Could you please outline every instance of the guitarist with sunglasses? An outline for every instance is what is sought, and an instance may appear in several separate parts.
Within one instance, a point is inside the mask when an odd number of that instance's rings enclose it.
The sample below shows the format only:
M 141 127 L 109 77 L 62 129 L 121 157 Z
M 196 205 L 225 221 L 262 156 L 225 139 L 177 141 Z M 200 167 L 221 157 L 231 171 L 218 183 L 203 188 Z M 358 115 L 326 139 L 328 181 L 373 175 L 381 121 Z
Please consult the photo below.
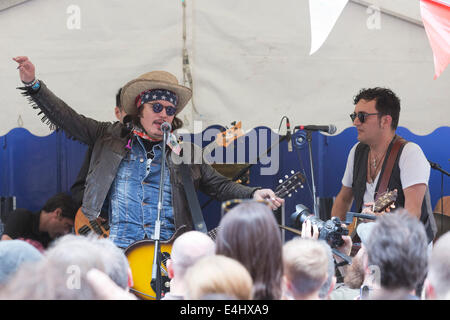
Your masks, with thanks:
M 436 226 L 430 204 L 425 200 L 429 197 L 428 184 L 430 173 L 430 166 L 421 148 L 415 143 L 406 141 L 396 134 L 400 111 L 400 101 L 394 92 L 386 88 L 374 87 L 376 88 L 362 89 L 354 98 L 355 110 L 350 116 L 357 131 L 357 137 L 358 141 L 349 152 L 341 189 L 337 196 L 332 209 L 332 215 L 343 219 L 355 200 L 355 212 L 374 213 L 370 207 L 375 201 L 387 191 L 397 190 L 397 196 L 393 207 L 404 207 L 409 213 L 422 221 L 426 229 L 429 244 L 433 239 L 436 233 Z

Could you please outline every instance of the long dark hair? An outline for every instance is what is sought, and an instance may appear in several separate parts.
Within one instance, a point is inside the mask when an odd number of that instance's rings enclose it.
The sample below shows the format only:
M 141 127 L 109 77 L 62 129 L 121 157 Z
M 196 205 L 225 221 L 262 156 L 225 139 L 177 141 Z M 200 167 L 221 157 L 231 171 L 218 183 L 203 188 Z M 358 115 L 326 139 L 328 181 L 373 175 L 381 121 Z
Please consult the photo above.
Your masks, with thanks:
M 238 261 L 246 267 L 253 279 L 254 284 L 253 293 L 254 300 L 277 300 L 281 298 L 282 292 L 281 288 L 283 271 L 282 254 L 282 245 L 280 232 L 278 226 L 271 210 L 267 205 L 254 201 L 248 201 L 240 204 L 229 211 L 224 217 L 220 223 L 216 241 L 216 254 L 225 255 Z

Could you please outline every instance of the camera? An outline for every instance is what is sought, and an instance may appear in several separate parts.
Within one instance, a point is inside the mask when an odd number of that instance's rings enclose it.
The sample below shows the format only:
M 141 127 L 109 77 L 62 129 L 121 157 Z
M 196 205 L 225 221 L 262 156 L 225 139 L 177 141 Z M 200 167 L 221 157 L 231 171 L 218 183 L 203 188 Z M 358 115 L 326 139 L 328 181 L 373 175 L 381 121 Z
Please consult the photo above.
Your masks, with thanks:
M 319 232 L 319 239 L 325 241 L 329 244 L 331 248 L 337 248 L 343 245 L 345 243 L 342 239 L 342 235 L 348 235 L 348 229 L 342 226 L 342 223 L 338 217 L 333 217 L 325 222 L 318 218 L 313 215 L 305 205 L 297 204 L 295 212 L 291 214 L 291 221 L 294 227 L 295 228 L 300 230 L 302 229 L 302 225 L 306 220 L 310 220 L 311 225 L 317 225 Z

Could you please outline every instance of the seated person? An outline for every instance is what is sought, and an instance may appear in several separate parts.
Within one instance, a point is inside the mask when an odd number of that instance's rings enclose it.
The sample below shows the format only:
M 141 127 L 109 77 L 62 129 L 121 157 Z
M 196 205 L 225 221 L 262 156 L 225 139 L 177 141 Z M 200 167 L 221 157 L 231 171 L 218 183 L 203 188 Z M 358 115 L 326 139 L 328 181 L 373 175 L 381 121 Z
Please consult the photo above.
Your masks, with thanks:
M 31 243 L 37 248 L 41 250 L 47 248 L 50 242 L 60 236 L 70 233 L 74 225 L 75 216 L 78 209 L 77 205 L 69 195 L 63 193 L 59 193 L 48 200 L 40 211 L 34 213 L 26 209 L 17 209 L 11 212 L 5 223 L 4 232 L 0 240 L 23 239 Z

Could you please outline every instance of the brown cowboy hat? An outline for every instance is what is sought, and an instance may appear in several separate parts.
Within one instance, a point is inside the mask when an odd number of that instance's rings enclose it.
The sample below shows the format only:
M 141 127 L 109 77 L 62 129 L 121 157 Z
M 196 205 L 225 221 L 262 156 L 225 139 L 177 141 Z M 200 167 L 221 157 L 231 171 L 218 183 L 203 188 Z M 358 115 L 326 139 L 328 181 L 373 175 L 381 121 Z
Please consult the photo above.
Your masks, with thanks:
M 126 84 L 122 89 L 120 98 L 121 104 L 127 114 L 134 115 L 138 113 L 138 110 L 135 101 L 137 96 L 144 91 L 152 89 L 165 89 L 174 92 L 178 97 L 178 101 L 176 115 L 184 108 L 191 98 L 193 92 L 189 88 L 179 85 L 176 77 L 170 73 L 163 71 L 153 71 L 144 74 Z

